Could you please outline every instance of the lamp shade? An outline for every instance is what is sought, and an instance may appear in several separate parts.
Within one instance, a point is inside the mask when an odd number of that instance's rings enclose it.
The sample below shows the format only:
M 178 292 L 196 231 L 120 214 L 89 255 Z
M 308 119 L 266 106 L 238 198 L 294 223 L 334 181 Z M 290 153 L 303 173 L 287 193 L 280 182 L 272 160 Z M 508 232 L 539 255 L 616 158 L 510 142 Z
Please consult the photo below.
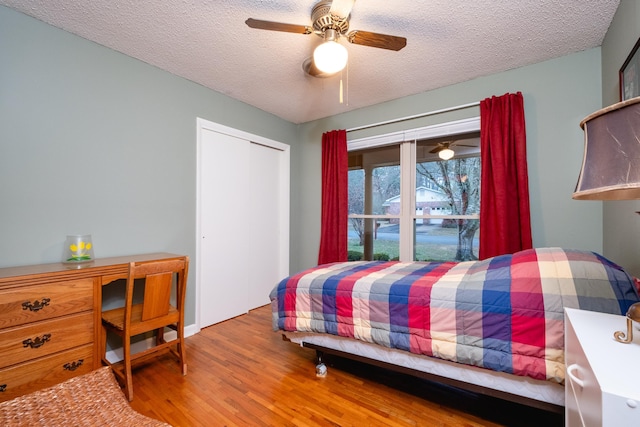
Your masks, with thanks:
M 445 149 L 439 151 L 438 154 L 439 157 L 444 160 L 448 160 L 451 159 L 454 155 L 455 154 L 453 150 L 449 148 L 445 148 Z
M 581 170 L 573 197 L 578 200 L 623 200 L 640 199 L 640 96 L 609 106 L 586 117 L 580 124 L 584 131 L 585 141 L 583 161 Z
M 348 17 L 350 14 L 356 0 L 333 0 L 331 3 L 330 12 L 332 15 L 344 18 Z
M 346 65 L 348 58 L 348 53 L 346 48 L 335 40 L 327 40 L 314 49 L 314 63 L 317 68 L 323 72 L 328 73 L 335 73 L 342 70 Z

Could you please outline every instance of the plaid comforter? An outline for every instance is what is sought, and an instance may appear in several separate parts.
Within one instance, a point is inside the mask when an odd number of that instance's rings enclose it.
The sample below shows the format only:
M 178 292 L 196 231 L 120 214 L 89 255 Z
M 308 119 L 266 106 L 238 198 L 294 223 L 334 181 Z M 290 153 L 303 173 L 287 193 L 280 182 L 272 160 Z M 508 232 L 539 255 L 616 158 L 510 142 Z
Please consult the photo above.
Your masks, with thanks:
M 623 315 L 631 304 L 640 300 L 634 279 L 620 267 L 596 253 L 555 248 L 529 250 L 479 261 L 461 262 L 350 262 L 321 265 L 291 276 L 281 281 L 271 293 L 274 330 L 328 333 L 356 339 L 388 347 L 513 374 L 563 383 L 564 379 L 564 306 Z

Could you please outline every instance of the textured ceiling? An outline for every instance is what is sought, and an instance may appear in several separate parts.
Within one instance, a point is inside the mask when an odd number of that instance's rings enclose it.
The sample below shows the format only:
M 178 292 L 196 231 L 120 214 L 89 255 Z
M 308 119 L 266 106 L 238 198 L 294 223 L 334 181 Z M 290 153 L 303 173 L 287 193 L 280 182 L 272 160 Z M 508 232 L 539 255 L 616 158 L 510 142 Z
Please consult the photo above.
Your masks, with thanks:
M 351 15 L 350 28 L 407 37 L 407 47 L 397 52 L 347 43 L 350 64 L 343 74 L 345 89 L 344 103 L 339 102 L 339 77 L 312 78 L 303 72 L 302 64 L 321 40 L 318 36 L 249 29 L 244 22 L 248 17 L 310 26 L 310 14 L 315 0 L 151 0 L 0 0 L 0 3 L 50 24 L 158 67 L 271 113 L 293 123 L 301 123 L 542 61 L 595 47 L 600 46 L 620 0 L 357 0 Z

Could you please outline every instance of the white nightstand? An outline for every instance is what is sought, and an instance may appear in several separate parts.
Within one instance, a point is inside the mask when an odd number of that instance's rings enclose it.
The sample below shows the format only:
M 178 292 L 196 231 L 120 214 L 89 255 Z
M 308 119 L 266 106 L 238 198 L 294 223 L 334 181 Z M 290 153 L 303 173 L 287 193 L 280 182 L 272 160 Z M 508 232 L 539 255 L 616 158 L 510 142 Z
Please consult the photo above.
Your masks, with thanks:
M 565 313 L 565 360 L 567 371 L 565 386 L 565 418 L 567 427 L 583 426 L 588 427 L 613 426 L 617 427 L 630 426 L 640 426 L 640 330 L 634 327 L 633 342 L 626 344 L 615 341 L 613 335 L 615 331 L 627 331 L 626 317 L 622 316 L 566 308 Z

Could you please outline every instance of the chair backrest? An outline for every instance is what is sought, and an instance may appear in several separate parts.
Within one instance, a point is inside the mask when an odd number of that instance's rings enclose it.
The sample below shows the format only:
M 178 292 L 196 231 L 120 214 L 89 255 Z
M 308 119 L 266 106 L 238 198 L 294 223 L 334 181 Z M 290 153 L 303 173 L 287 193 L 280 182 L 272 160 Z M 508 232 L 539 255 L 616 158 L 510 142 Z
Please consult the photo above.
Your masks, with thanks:
M 144 279 L 144 295 L 142 313 L 142 322 L 169 314 L 171 302 L 171 294 L 175 277 L 176 293 L 175 304 L 179 312 L 183 315 L 189 260 L 188 256 L 163 260 L 144 262 L 132 262 L 129 266 L 129 274 L 127 282 L 126 310 L 130 312 L 133 303 L 134 285 L 136 279 Z

